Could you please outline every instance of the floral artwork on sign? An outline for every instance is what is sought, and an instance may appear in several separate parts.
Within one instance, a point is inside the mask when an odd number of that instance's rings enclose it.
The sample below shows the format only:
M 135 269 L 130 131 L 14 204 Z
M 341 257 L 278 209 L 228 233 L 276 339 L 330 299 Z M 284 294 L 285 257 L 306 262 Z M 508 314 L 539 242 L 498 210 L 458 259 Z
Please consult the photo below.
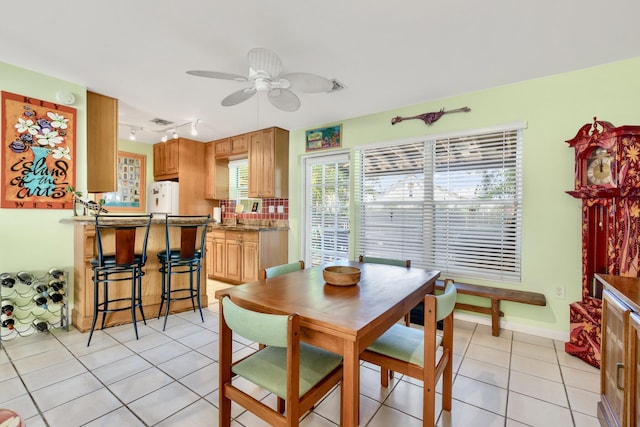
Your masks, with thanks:
M 75 186 L 75 127 L 76 109 L 70 107 L 2 91 L 2 184 L 0 208 L 35 209 L 71 209 L 73 205 L 73 194 L 65 190 L 69 186 Z

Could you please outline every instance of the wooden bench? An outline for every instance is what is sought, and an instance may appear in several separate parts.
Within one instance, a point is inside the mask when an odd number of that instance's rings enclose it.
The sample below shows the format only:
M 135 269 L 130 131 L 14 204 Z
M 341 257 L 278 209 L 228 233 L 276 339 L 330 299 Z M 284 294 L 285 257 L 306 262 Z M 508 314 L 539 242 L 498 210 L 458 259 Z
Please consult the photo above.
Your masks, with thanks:
M 492 336 L 498 336 L 500 328 L 499 319 L 505 315 L 500 309 L 500 300 L 508 301 L 539 306 L 546 306 L 546 300 L 545 295 L 535 292 L 507 289 L 478 285 L 454 282 L 458 293 L 475 296 L 489 298 L 491 301 L 491 307 L 487 307 L 463 303 L 456 302 L 455 307 L 457 309 L 491 315 L 492 331 Z M 438 280 L 436 284 L 436 289 L 443 290 L 447 282 L 454 280 L 450 279 Z

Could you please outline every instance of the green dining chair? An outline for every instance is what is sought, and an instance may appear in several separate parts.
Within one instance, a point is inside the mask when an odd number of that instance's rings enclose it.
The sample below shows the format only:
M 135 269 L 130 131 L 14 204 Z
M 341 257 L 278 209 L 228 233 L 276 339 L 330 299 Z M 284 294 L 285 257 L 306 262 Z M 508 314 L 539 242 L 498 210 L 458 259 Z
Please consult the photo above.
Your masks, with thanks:
M 236 304 L 225 294 L 219 300 L 220 320 L 220 357 L 219 426 L 226 426 L 230 425 L 231 409 L 231 401 L 235 402 L 271 425 L 278 426 L 298 426 L 300 417 L 342 380 L 342 357 L 311 345 L 300 342 L 300 319 L 298 314 L 280 315 L 261 313 L 244 308 Z M 232 378 L 239 376 L 277 396 L 277 408 L 274 410 L 234 385 Z M 232 336 L 233 332 L 251 341 L 265 343 L 267 346 L 236 362 L 232 363 Z
M 301 260 L 296 262 L 274 266 L 265 269 L 261 269 L 259 273 L 259 279 L 264 279 L 278 276 L 284 274 L 304 269 L 305 268 L 305 264 L 303 260 Z
M 436 386 L 438 381 L 442 376 L 442 408 L 447 411 L 451 411 L 452 395 L 453 333 L 453 312 L 455 305 L 457 292 L 453 282 L 449 282 L 443 294 L 436 296 L 429 294 L 424 297 L 424 330 L 417 329 L 395 324 L 366 349 L 361 355 L 361 359 L 381 367 L 381 383 L 383 387 L 388 387 L 389 371 L 395 371 L 423 381 L 423 426 L 432 426 L 435 422 L 435 408 Z M 442 335 L 437 333 L 437 323 L 442 319 L 444 327 Z M 441 346 L 443 351 L 438 360 L 437 353 Z
M 372 263 L 399 266 L 409 268 L 411 267 L 411 260 L 405 260 L 385 258 L 375 257 L 360 255 L 359 258 L 359 263 Z M 405 326 L 410 326 L 410 311 L 404 315 Z

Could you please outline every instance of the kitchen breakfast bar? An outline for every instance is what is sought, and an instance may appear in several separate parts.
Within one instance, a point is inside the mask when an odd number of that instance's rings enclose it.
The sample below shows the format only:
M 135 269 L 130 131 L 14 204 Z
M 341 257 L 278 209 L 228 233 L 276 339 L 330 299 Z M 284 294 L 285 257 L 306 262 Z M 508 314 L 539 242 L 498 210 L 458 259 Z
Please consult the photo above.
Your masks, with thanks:
M 62 223 L 73 224 L 74 230 L 74 279 L 73 308 L 71 316 L 72 323 L 78 330 L 85 332 L 90 330 L 93 316 L 94 298 L 93 272 L 90 260 L 97 256 L 95 221 L 94 216 L 79 216 L 61 220 Z M 157 317 L 160 306 L 161 296 L 161 280 L 160 265 L 157 254 L 162 251 L 166 250 L 165 229 L 165 219 L 163 215 L 152 218 L 147 245 L 147 262 L 143 269 L 145 273 L 142 279 L 142 298 L 144 315 L 147 319 Z M 107 316 L 105 327 L 114 326 L 131 322 L 131 311 L 121 311 L 111 313 Z M 171 313 L 181 312 L 192 309 L 191 301 L 187 300 L 171 302 Z M 206 273 L 202 273 L 201 277 L 200 296 L 202 306 L 206 307 L 209 303 L 206 289 Z M 130 293 L 130 288 L 126 286 L 112 288 L 110 292 L 110 298 L 127 297 Z M 171 279 L 176 281 L 176 285 L 182 285 L 188 283 L 188 275 L 179 275 Z M 204 271 L 207 265 L 203 264 Z

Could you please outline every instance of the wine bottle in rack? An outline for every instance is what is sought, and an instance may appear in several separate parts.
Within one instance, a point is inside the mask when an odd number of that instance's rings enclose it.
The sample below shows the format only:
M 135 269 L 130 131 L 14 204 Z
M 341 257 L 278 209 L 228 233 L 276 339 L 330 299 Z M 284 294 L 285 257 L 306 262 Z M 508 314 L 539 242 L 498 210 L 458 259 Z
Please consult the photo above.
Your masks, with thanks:
M 48 299 L 41 294 L 35 294 L 33 298 L 34 301 L 38 306 L 43 308 L 46 309 L 48 308 L 47 303 Z
M 32 274 L 27 272 L 22 271 L 17 274 L 17 278 L 23 283 L 30 286 L 32 283 L 34 279 Z
M 64 288 L 65 282 L 58 279 L 53 279 L 48 282 L 49 287 L 49 293 L 56 292 L 63 294 L 64 292 Z
M 0 283 L 1 283 L 3 287 L 9 288 L 13 288 L 16 282 L 15 278 L 12 277 L 11 274 L 7 273 L 4 273 L 0 274 Z
M 4 314 L 11 317 L 14 310 L 13 302 L 10 300 L 2 300 L 0 304 L 1 306 L 1 314 Z
M 49 270 L 48 274 L 56 279 L 60 279 L 60 278 L 64 277 L 64 271 L 54 267 Z
M 3 315 L 0 315 L 1 326 L 10 330 L 14 330 L 15 320 L 10 316 L 5 315 L 7 314 L 1 314 Z
M 63 301 L 63 295 L 57 292 L 52 292 L 48 294 L 49 298 L 55 303 L 62 303 Z
M 40 332 L 44 332 L 48 330 L 49 326 L 47 322 L 41 319 L 36 319 L 32 322 L 32 326 L 36 331 Z
M 34 283 L 33 281 L 33 286 L 36 292 L 43 295 L 45 297 L 49 296 L 48 295 L 48 287 L 43 282 L 35 281 Z

